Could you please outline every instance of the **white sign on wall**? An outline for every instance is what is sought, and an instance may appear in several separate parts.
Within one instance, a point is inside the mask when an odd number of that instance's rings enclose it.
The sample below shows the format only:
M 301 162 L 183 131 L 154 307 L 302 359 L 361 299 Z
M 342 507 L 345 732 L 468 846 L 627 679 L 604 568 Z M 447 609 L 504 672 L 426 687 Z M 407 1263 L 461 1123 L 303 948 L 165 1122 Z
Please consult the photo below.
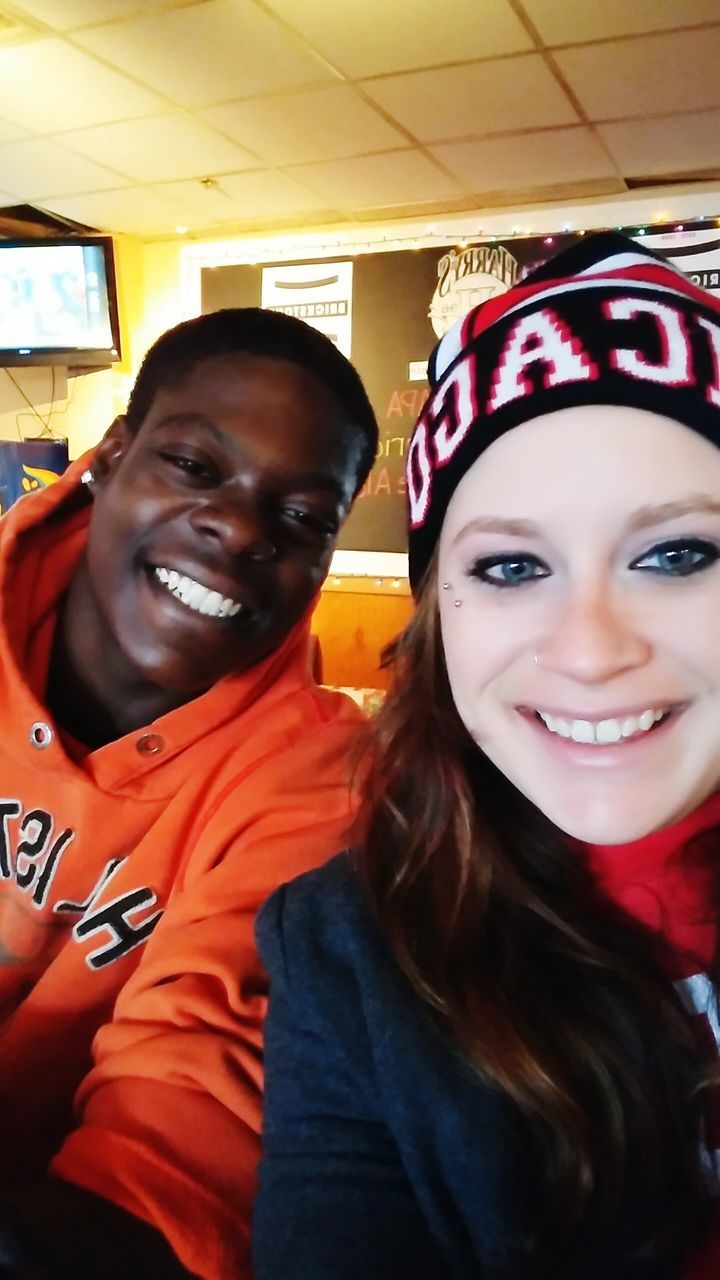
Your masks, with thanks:
M 635 236 L 637 240 L 665 256 L 694 283 L 720 296 L 720 237 L 714 224 L 705 228 L 659 232 L 647 231 L 643 237 Z
M 263 267 L 261 303 L 262 307 L 297 317 L 327 335 L 347 358 L 351 358 L 353 261 L 331 262 L 293 264 Z

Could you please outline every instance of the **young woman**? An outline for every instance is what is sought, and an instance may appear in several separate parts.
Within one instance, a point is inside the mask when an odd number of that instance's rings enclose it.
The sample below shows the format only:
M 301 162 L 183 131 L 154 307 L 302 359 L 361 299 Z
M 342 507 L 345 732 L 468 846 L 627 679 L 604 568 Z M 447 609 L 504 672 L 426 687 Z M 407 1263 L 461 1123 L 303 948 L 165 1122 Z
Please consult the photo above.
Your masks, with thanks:
M 372 729 L 369 774 L 356 848 L 274 894 L 258 920 L 261 953 L 272 979 L 266 1038 L 265 1150 L 256 1209 L 254 1255 L 257 1280 L 559 1280 L 716 1280 L 720 1267 L 717 1233 L 717 1012 L 720 813 L 720 313 L 717 301 L 623 237 L 606 235 L 579 244 L 507 294 L 477 309 L 443 339 L 431 362 L 432 393 L 409 448 L 410 570 L 417 612 L 396 646 L 394 685 Z
M 0 523 L 0 1127 L 4 1142 L 0 1195 L 0 1270 L 13 1279 L 201 1276 L 208 1280 L 248 1280 L 250 1208 L 259 1153 L 262 1024 L 267 986 L 253 942 L 254 911 L 276 885 L 330 856 L 340 845 L 352 813 L 346 759 L 360 719 L 352 702 L 315 685 L 310 673 L 310 614 L 342 522 L 377 453 L 377 424 L 357 373 L 329 340 L 296 319 L 265 311 L 229 309 L 188 321 L 162 336 L 145 357 L 127 408 L 98 446 L 52 487 L 22 499 Z

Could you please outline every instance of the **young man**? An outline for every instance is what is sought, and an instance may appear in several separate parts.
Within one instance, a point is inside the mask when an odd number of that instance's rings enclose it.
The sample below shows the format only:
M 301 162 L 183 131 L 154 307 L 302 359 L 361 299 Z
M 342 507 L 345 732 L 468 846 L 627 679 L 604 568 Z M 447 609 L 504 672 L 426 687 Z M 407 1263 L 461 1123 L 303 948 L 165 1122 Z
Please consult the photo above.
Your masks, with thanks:
M 328 340 L 298 321 L 260 310 L 229 310 L 189 321 L 164 335 L 146 356 L 127 408 L 94 452 L 51 488 L 22 500 L 0 524 L 0 1113 L 4 1151 L 0 1209 L 0 1274 L 18 1277 L 206 1276 L 207 1280 L 242 1280 L 249 1275 L 247 1238 L 260 1134 L 262 1025 L 267 989 L 252 940 L 255 911 L 275 885 L 337 852 L 352 813 L 345 754 L 358 723 L 353 705 L 313 684 L 309 661 L 309 618 L 341 525 L 376 456 L 377 424 L 358 375 Z

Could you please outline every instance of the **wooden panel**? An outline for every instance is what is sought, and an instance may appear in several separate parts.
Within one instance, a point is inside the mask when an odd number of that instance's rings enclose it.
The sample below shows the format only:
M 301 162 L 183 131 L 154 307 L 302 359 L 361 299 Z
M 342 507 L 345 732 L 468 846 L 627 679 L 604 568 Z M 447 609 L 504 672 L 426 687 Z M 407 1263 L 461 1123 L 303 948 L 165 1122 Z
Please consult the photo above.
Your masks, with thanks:
M 389 579 L 344 579 L 333 578 L 324 587 L 313 621 L 313 630 L 321 645 L 323 683 L 331 685 L 386 689 L 388 685 L 388 673 L 379 669 L 380 654 L 385 646 L 403 629 L 413 611 L 407 580 Z

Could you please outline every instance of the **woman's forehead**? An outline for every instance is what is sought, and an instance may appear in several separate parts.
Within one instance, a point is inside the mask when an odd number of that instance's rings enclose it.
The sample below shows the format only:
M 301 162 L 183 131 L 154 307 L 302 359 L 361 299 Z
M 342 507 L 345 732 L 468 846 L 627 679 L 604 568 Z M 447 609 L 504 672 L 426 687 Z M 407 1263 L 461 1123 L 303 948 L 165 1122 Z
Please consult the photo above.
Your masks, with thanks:
M 678 502 L 696 493 L 720 500 L 720 449 L 674 419 L 626 406 L 594 405 L 573 407 L 530 420 L 508 432 L 486 449 L 463 477 L 450 502 L 443 527 L 444 541 L 470 513 L 527 521 L 540 519 L 561 525 L 569 516 L 578 521 L 605 509 L 609 518 L 627 518 L 631 512 L 646 505 Z

